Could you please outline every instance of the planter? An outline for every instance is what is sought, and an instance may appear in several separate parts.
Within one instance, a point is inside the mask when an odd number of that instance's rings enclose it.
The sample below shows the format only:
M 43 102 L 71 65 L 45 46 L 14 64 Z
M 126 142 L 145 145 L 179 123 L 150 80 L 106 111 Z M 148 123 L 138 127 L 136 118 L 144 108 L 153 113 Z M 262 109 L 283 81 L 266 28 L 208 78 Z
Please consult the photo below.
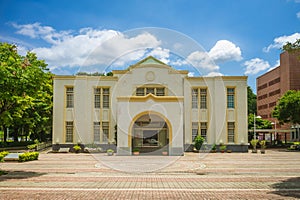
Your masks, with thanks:
M 231 153 L 233 151 L 231 150 L 227 150 L 227 153 Z
M 209 151 L 212 153 L 216 153 L 218 151 L 214 150 Z
M 224 150 L 220 150 L 221 153 L 224 153 L 226 151 Z
M 133 152 L 133 155 L 139 155 L 139 152 Z
M 256 149 L 252 149 L 252 153 L 257 153 L 257 150 Z
M 108 157 L 109 156 L 113 156 L 114 152 L 107 152 Z
M 261 152 L 261 154 L 265 154 L 265 150 L 263 149 L 259 152 Z
M 163 155 L 167 156 L 168 154 L 168 152 L 167 151 L 163 151 L 162 154 Z

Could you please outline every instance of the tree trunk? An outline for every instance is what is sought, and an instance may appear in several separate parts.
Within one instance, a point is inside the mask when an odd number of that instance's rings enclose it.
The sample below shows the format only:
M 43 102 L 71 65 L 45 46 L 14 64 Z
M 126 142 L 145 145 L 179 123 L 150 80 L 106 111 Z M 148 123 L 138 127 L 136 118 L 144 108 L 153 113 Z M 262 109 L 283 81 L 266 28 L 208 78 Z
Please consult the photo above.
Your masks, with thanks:
M 8 142 L 7 141 L 7 127 L 6 126 L 2 126 L 4 133 L 4 143 Z

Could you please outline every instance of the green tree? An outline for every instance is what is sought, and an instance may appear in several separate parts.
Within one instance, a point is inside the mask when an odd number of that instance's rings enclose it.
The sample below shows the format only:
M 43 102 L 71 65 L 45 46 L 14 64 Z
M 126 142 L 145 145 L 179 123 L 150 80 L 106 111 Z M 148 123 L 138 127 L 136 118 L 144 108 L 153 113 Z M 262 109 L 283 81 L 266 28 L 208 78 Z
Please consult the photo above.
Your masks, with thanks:
M 281 124 L 285 123 L 300 124 L 300 91 L 289 90 L 291 91 L 287 91 L 279 100 L 273 111 L 273 117 L 276 117 Z
M 300 39 L 298 39 L 293 43 L 287 42 L 282 48 L 283 51 L 287 51 L 291 53 L 295 52 L 300 50 Z
M 251 112 L 253 115 L 253 113 L 257 113 L 257 101 L 256 97 L 257 98 L 255 94 L 253 92 L 250 86 L 247 87 L 247 91 L 248 97 L 247 95 L 248 111 L 248 116 Z
M 271 129 L 272 127 L 272 123 L 271 121 L 260 118 L 257 118 L 256 116 L 255 123 L 256 129 Z M 254 127 L 254 114 L 249 114 L 248 117 L 248 129 L 253 129 Z
M 48 124 L 52 119 L 52 74 L 48 71 L 47 66 L 43 60 L 38 60 L 34 53 L 29 52 L 24 56 L 18 55 L 17 48 L 15 45 L 4 43 L 0 43 L 0 124 L 5 132 L 4 137 L 4 141 L 6 141 L 6 131 L 8 127 L 13 131 L 14 139 L 17 141 L 20 132 L 25 130 L 27 133 L 34 132 L 38 129 L 46 125 L 45 120 Z

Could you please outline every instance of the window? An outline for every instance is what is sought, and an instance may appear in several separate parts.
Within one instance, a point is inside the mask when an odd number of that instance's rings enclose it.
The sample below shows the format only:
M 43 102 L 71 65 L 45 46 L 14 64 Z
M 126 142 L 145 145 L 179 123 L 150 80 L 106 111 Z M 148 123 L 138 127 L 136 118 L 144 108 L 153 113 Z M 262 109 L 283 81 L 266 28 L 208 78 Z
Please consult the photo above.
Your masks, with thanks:
M 73 108 L 74 106 L 74 93 L 73 89 L 75 88 L 71 87 L 67 87 L 66 90 L 66 107 L 69 108 Z
M 206 109 L 207 107 L 207 89 L 200 89 L 200 109 Z
M 165 96 L 165 88 L 163 87 L 138 87 L 140 88 L 136 88 L 136 96 L 144 96 L 150 93 L 157 96 Z
M 102 142 L 107 143 L 108 142 L 109 134 L 109 122 L 102 122 L 102 127 L 103 135 Z
M 192 89 L 192 108 L 198 108 L 198 89 Z
M 234 108 L 234 107 L 235 101 L 234 103 L 235 89 L 233 88 L 227 88 L 227 108 Z
M 109 88 L 103 88 L 103 108 L 109 108 Z
M 100 122 L 94 122 L 94 143 L 99 143 L 100 141 Z
M 73 126 L 74 128 L 73 123 L 73 121 L 67 121 L 66 124 L 66 142 L 71 143 L 73 143 Z
M 145 95 L 144 90 L 144 88 L 137 88 L 136 91 L 136 96 L 144 96 Z
M 165 96 L 165 88 L 156 88 L 156 95 L 159 96 Z
M 207 123 L 205 122 L 201 122 L 200 125 L 201 135 L 205 140 L 206 142 L 207 140 Z
M 102 101 L 102 108 L 109 108 L 110 100 L 110 93 L 109 88 L 102 88 L 98 87 L 100 88 L 95 88 L 94 91 L 94 107 L 96 108 L 100 108 L 101 106 L 101 99 Z
M 230 143 L 234 143 L 235 139 L 235 126 L 234 122 L 228 122 L 227 126 L 228 132 L 228 142 Z
M 146 88 L 146 95 L 150 93 L 153 94 L 155 94 L 154 89 L 155 88 Z
M 194 140 L 198 134 L 198 122 L 192 122 L 192 141 L 194 141 Z
M 94 91 L 94 104 L 95 108 L 100 108 L 101 96 L 101 88 L 95 88 Z

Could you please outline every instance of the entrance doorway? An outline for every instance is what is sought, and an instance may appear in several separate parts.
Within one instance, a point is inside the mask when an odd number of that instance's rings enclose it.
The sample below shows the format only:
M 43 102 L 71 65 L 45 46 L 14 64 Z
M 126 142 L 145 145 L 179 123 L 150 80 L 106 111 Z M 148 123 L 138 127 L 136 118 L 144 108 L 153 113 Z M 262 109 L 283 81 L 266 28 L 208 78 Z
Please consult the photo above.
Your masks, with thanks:
M 143 115 L 136 120 L 132 128 L 132 150 L 135 149 L 139 149 L 140 153 L 144 154 L 153 155 L 161 155 L 163 151 L 164 152 L 168 152 L 169 136 L 169 129 L 167 124 L 163 118 L 156 114 L 153 114 L 150 113 Z

